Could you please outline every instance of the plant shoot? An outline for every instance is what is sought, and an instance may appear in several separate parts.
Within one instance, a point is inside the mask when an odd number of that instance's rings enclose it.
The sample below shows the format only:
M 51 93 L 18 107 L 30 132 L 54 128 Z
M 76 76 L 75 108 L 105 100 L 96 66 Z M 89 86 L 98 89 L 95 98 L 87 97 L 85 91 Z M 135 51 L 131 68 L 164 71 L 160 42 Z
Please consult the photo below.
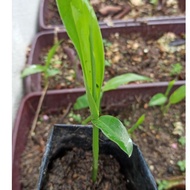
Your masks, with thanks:
M 68 34 L 74 45 L 79 56 L 82 68 L 87 100 L 90 111 L 90 115 L 87 120 L 92 122 L 93 126 L 92 144 L 93 160 L 92 180 L 95 182 L 97 178 L 98 169 L 99 147 L 99 129 L 110 139 L 116 143 L 125 153 L 131 156 L 133 148 L 133 144 L 126 129 L 122 123 L 116 118 L 110 115 L 100 116 L 100 105 L 102 93 L 102 85 L 104 78 L 105 61 L 104 54 L 103 42 L 101 33 L 100 29 L 95 13 L 88 0 L 72 0 L 66 1 L 60 0 L 56 0 L 60 16 Z

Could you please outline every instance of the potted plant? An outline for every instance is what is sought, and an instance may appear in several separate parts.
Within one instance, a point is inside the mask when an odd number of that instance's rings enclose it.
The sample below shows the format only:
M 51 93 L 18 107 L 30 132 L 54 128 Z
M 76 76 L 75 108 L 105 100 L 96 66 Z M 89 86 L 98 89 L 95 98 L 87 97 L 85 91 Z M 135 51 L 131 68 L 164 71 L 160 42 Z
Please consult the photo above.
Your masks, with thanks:
M 105 76 L 105 81 L 121 74 L 127 73 L 129 72 L 147 76 L 151 78 L 153 82 L 168 81 L 175 79 L 178 80 L 185 80 L 185 41 L 184 37 L 185 29 L 185 19 L 168 18 L 170 19 L 162 19 L 155 21 L 149 19 L 145 25 L 140 22 L 120 22 L 115 26 L 111 28 L 101 28 L 103 39 L 106 63 Z M 63 41 L 59 48 L 59 50 L 55 52 L 54 62 L 61 62 L 59 66 L 61 73 L 51 78 L 49 88 L 49 90 L 83 87 L 82 72 L 79 59 L 77 56 L 75 48 L 69 39 L 66 32 L 62 30 L 63 31 L 48 31 L 37 34 L 34 39 L 26 66 L 30 66 L 34 64 L 45 64 L 45 58 L 49 48 L 52 47 L 55 42 L 55 38 Z M 44 83 L 44 77 L 40 74 L 34 74 L 24 78 L 24 85 L 25 93 L 42 90 Z
M 29 115 L 34 115 L 34 111 L 36 108 L 39 97 L 41 93 L 34 93 L 32 96 L 32 94 L 27 97 L 24 101 L 27 108 L 23 108 L 25 107 L 23 103 L 22 102 L 21 108 L 19 112 L 24 114 L 20 120 L 19 116 L 16 121 L 17 126 L 18 128 L 18 125 L 20 130 L 17 131 L 15 127 L 14 130 L 18 132 L 14 132 L 13 145 L 14 143 L 13 150 L 14 154 L 13 161 L 13 166 L 14 164 L 13 170 L 19 172 L 18 166 L 19 160 L 19 151 L 23 150 L 26 140 L 27 128 L 29 128 L 31 121 Z M 167 83 L 163 83 L 159 88 L 156 84 L 151 84 L 144 86 L 143 85 L 140 87 L 136 88 L 138 85 L 131 86 L 119 89 L 118 93 L 115 97 L 115 98 L 112 97 L 114 92 L 112 91 L 106 93 L 102 101 L 105 106 L 105 104 L 109 105 L 113 103 L 118 103 L 118 100 L 125 99 L 128 103 L 124 106 L 128 105 L 129 102 L 133 102 L 137 97 L 142 97 L 142 95 L 146 93 L 150 93 L 149 96 L 151 96 L 158 92 L 164 92 L 168 84 Z M 72 101 L 75 102 L 76 98 L 84 93 L 84 90 L 77 90 L 73 93 L 76 95 L 72 95 L 73 91 L 73 89 L 71 90 L 67 90 L 68 94 L 65 92 L 67 91 L 49 92 L 48 91 L 47 96 L 44 101 L 44 105 L 43 110 L 45 109 L 49 112 L 54 112 L 54 110 L 60 110 L 64 107 L 69 107 L 68 103 Z M 20 185 L 18 179 L 19 175 L 13 172 L 14 174 L 12 175 L 14 175 L 13 179 L 18 186 L 14 187 L 18 187 Z M 37 140 L 40 145 L 44 141 L 41 139 L 34 139 Z M 25 136 L 25 140 L 21 142 L 18 139 Z M 183 80 L 181 83 L 177 82 L 177 86 L 183 84 Z M 58 94 L 57 95 L 56 97 L 54 93 Z M 135 97 L 132 95 L 136 94 L 136 96 Z M 145 100 L 147 96 L 145 94 Z M 16 144 L 18 146 L 15 146 L 15 142 Z M 45 121 L 45 117 L 44 115 L 44 119 Z M 44 124 L 47 125 L 47 123 Z M 31 168 L 28 169 L 31 170 Z M 27 126 L 29 127 L 24 127 Z
M 108 144 L 114 141 L 113 145 L 117 144 L 118 150 L 122 150 L 125 155 L 131 156 L 134 146 L 124 126 L 119 119 L 110 115 L 106 115 L 100 116 L 101 91 L 104 73 L 104 62 L 103 45 L 101 39 L 101 35 L 95 15 L 92 9 L 87 1 L 75 2 L 77 1 L 65 2 L 57 0 L 57 2 L 61 17 L 64 23 L 68 33 L 76 48 L 81 61 L 87 100 L 91 115 L 86 118 L 85 123 L 92 122 L 92 153 L 93 157 L 92 172 L 92 188 L 97 180 L 98 172 L 99 148 L 99 129 L 109 140 Z M 73 142 L 72 140 L 78 137 L 70 133 L 69 136 L 62 136 L 60 130 L 57 135 L 61 137 L 60 141 L 56 142 L 57 136 L 54 140 L 54 131 L 56 131 L 56 125 L 49 139 L 42 164 L 41 169 L 38 186 L 38 190 L 49 187 L 46 179 L 45 187 L 43 187 L 44 177 L 46 177 L 48 172 L 47 167 L 49 164 L 48 158 L 52 159 L 56 157 L 65 156 L 67 150 L 72 150 Z M 145 173 L 137 165 L 139 172 L 134 170 L 134 173 L 140 173 L 140 178 L 135 176 L 135 178 L 132 171 L 128 171 L 125 176 L 128 180 L 128 185 L 125 186 L 131 189 L 152 189 L 156 189 L 156 185 L 148 168 Z M 85 132 L 81 132 L 82 138 L 77 139 L 75 146 L 82 148 L 89 151 L 89 146 L 87 146 L 88 136 L 85 136 Z M 122 153 L 117 151 L 115 155 L 120 155 L 117 160 L 120 160 Z M 54 180 L 50 180 L 50 187 L 54 187 Z M 109 150 L 108 146 L 106 149 L 110 155 L 110 150 L 114 150 L 114 146 Z M 64 146 L 65 142 L 69 142 L 65 151 Z M 74 131 L 78 130 L 80 135 L 81 125 L 78 129 L 75 128 Z M 51 149 L 55 150 L 52 158 L 51 154 Z M 128 166 L 135 165 L 129 161 Z M 100 142 L 100 147 L 105 143 L 103 139 L 102 145 Z M 81 25 L 83 20 L 85 20 L 85 24 Z M 120 167 L 125 166 L 120 162 Z M 60 143 L 57 148 L 53 147 Z M 84 188 L 82 183 L 82 186 L 76 188 Z M 127 163 L 126 158 L 123 163 Z M 51 144 L 55 141 L 55 145 Z M 60 168 L 59 164 L 56 168 Z M 78 156 L 76 154 L 73 158 Z M 61 128 L 59 129 L 64 129 L 65 127 Z M 141 167 L 145 169 L 145 166 Z M 143 183 L 145 179 L 146 183 Z M 64 181 L 61 187 L 63 187 Z M 60 154 L 60 152 L 65 152 Z M 134 155 L 136 151 L 134 151 Z M 145 186 L 141 185 L 145 184 Z
M 135 1 L 132 0 L 128 2 L 124 1 L 101 1 L 91 0 L 90 2 L 94 9 L 100 25 L 102 27 L 108 27 L 116 25 L 121 21 L 127 21 L 125 20 L 136 21 L 140 21 L 145 22 L 151 18 L 155 21 L 160 19 L 160 18 L 164 19 L 168 19 L 168 17 L 181 17 L 185 18 L 185 1 L 183 0 L 173 1 L 169 2 L 165 1 Z M 51 30 L 57 27 L 62 29 L 63 27 L 58 11 L 55 0 L 42 0 L 40 5 L 39 16 L 39 31 L 46 30 Z

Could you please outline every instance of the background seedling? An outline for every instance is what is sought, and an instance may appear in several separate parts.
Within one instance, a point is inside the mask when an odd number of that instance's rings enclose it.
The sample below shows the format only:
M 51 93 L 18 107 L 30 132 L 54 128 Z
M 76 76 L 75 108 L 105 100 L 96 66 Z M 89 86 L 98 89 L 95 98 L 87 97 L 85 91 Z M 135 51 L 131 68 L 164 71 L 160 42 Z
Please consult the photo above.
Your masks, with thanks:
M 107 48 L 108 46 L 108 48 L 113 44 L 111 42 L 106 39 L 103 39 L 103 43 L 105 48 Z
M 170 75 L 173 76 L 178 76 L 181 72 L 183 68 L 181 64 L 179 63 L 175 63 L 177 64 L 173 64 L 171 67 Z
M 120 86 L 124 84 L 127 84 L 131 82 L 140 81 L 148 81 L 151 79 L 145 76 L 140 75 L 132 73 L 128 73 L 126 74 L 125 74 L 114 77 L 106 82 L 106 83 L 102 88 L 102 93 L 100 98 L 102 98 L 104 92 L 111 90 L 117 89 Z M 78 98 L 77 99 L 75 104 L 74 105 L 74 109 L 77 110 L 78 110 L 89 107 L 88 106 L 88 103 L 86 95 L 87 94 L 83 95 Z
M 134 131 L 139 128 L 140 125 L 144 122 L 145 118 L 145 114 L 141 115 L 135 124 L 129 129 L 128 128 L 128 133 L 131 134 L 133 134 Z
M 166 190 L 168 188 L 169 184 L 169 182 L 165 180 L 159 180 L 157 181 L 158 185 L 158 190 Z
M 111 64 L 108 60 L 105 60 L 105 66 L 109 66 L 107 67 L 111 66 Z
M 158 93 L 153 96 L 149 102 L 149 106 L 160 106 L 163 113 L 167 112 L 170 106 L 178 103 L 182 101 L 185 97 L 185 85 L 180 86 L 178 89 L 176 89 L 169 97 L 169 94 L 175 82 L 174 80 L 170 82 L 169 81 L 168 87 L 165 93 L 166 94 L 160 93 Z
M 178 140 L 181 145 L 184 146 L 186 142 L 186 138 L 184 137 L 180 137 Z
M 68 116 L 70 116 L 68 117 L 73 119 L 71 120 L 77 121 L 75 122 L 81 123 L 82 121 L 81 115 L 79 114 L 75 114 L 72 112 L 70 112 Z
M 31 64 L 33 65 L 28 66 L 22 71 L 21 76 L 23 78 L 29 75 L 35 74 L 38 73 L 43 73 L 45 78 L 45 86 L 47 85 L 49 77 L 53 76 L 61 72 L 60 71 L 60 70 L 54 67 L 54 64 L 61 64 L 61 62 L 57 60 L 58 61 L 52 61 L 53 58 L 55 54 L 57 49 L 62 42 L 63 41 L 59 41 L 52 46 L 47 55 L 45 58 L 45 65 L 35 64 Z
M 45 83 L 44 88 L 42 92 L 35 115 L 32 125 L 30 134 L 33 136 L 36 134 L 34 133 L 38 117 L 38 116 L 40 112 L 43 101 L 48 88 L 48 81 L 49 77 L 54 76 L 60 72 L 59 69 L 53 67 L 53 65 L 52 58 L 53 58 L 55 54 L 57 49 L 62 42 L 63 41 L 58 41 L 52 46 L 48 53 L 46 58 L 45 65 L 35 64 L 31 65 L 27 67 L 22 71 L 21 76 L 23 78 L 29 75 L 35 74 L 38 73 L 43 73 L 45 78 Z M 56 63 L 60 64 L 60 62 L 55 63 L 58 64 Z
M 181 160 L 177 162 L 177 164 L 182 172 L 184 172 L 186 168 L 185 160 Z
M 158 188 L 158 190 L 167 190 L 176 189 L 175 187 L 179 185 L 180 186 L 185 186 L 185 182 L 184 178 L 185 178 L 184 176 L 180 176 L 176 178 L 170 178 L 166 180 L 157 180 Z

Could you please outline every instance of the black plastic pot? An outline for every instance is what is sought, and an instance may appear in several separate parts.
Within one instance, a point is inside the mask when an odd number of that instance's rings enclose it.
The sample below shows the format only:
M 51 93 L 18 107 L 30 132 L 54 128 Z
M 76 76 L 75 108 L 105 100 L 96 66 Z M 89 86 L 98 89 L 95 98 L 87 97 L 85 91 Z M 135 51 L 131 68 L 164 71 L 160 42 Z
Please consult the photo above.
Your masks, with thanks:
M 43 186 L 47 180 L 46 181 L 46 177 L 48 172 L 48 165 L 52 162 L 57 158 L 63 156 L 65 152 L 75 147 L 84 149 L 85 150 L 91 150 L 92 134 L 92 126 L 68 125 L 62 125 L 56 124 L 53 128 L 50 134 L 46 147 L 45 153 L 43 158 L 41 167 L 40 172 L 39 180 L 37 189 L 40 190 L 44 189 Z M 147 164 L 144 159 L 142 154 L 137 145 L 134 144 L 132 156 L 130 158 L 114 143 L 108 139 L 101 133 L 100 136 L 100 154 L 111 155 L 116 158 L 119 163 L 121 168 L 121 172 L 125 177 L 126 182 L 127 180 L 127 188 L 131 190 L 156 190 L 157 188 L 156 183 L 149 169 Z

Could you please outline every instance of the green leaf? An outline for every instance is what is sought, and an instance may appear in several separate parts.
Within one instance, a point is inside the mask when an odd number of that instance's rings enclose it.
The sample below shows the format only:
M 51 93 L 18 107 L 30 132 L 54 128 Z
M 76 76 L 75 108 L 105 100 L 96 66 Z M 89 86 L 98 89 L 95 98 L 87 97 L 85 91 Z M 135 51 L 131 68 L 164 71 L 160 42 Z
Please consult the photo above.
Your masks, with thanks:
M 111 66 L 110 62 L 107 60 L 105 60 L 105 66 Z
M 187 137 L 183 136 L 178 139 L 178 140 L 180 144 L 184 146 L 186 142 L 186 138 Z
M 184 99 L 186 94 L 185 89 L 186 91 L 185 86 L 186 85 L 184 85 L 180 87 L 172 93 L 169 99 L 169 102 L 170 104 L 174 104 L 178 103 Z
M 86 94 L 83 95 L 78 98 L 77 99 L 74 105 L 74 109 L 77 110 L 84 109 L 82 108 L 87 108 L 88 106 L 88 102 Z
M 173 80 L 169 82 L 167 89 L 165 93 L 165 95 L 167 98 L 175 82 L 175 80 Z
M 53 76 L 61 72 L 60 71 L 59 69 L 49 69 L 45 72 L 47 72 L 47 75 L 48 77 Z
M 158 190 L 164 190 L 168 189 L 169 185 L 169 182 L 165 180 L 157 180 L 158 186 Z
M 120 75 L 113 78 L 108 81 L 107 82 L 103 87 L 103 89 L 102 87 L 103 92 L 118 88 L 120 86 L 124 84 L 126 84 L 130 82 L 141 81 L 147 81 L 151 80 L 150 78 L 140 75 L 132 73 L 128 73 L 126 74 Z
M 181 72 L 183 68 L 181 64 L 179 63 L 177 63 L 170 66 L 172 67 L 170 73 L 171 76 L 175 75 L 179 75 Z
M 144 122 L 145 118 L 145 114 L 141 115 L 135 124 L 129 129 L 128 128 L 128 133 L 132 134 L 134 131 L 136 129 Z
M 184 172 L 186 168 L 186 161 L 185 160 L 181 160 L 177 162 L 177 164 L 180 168 L 181 171 Z
M 167 99 L 167 98 L 164 94 L 160 93 L 156 94 L 151 98 L 151 100 L 149 102 L 149 106 L 157 106 L 164 105 L 166 103 Z
M 104 51 L 101 33 L 97 19 L 93 9 L 87 0 L 68 0 L 70 1 L 62 0 L 56 0 L 59 12 L 59 13 L 67 31 L 67 32 L 75 47 L 79 56 L 81 63 L 83 72 L 85 87 L 89 89 L 86 91 L 89 104 L 90 110 L 94 110 L 94 102 L 98 107 L 100 102 L 100 97 L 101 87 L 103 82 L 104 72 Z M 99 106 L 98 108 L 95 110 L 99 110 Z M 95 111 L 93 115 L 96 115 Z M 92 98 L 94 101 L 92 102 Z
M 54 60 L 53 64 L 57 65 L 61 65 L 62 63 L 62 61 L 58 60 Z
M 157 4 L 158 6 L 158 0 L 150 0 L 150 3 L 156 6 Z
M 27 67 L 22 71 L 21 76 L 23 78 L 29 75 L 36 74 L 37 73 L 44 72 L 46 68 L 44 66 L 40 65 L 29 65 L 31 66 Z
M 49 51 L 48 52 L 46 62 L 45 64 L 47 70 L 48 69 L 51 63 L 51 60 L 55 54 L 56 51 L 60 44 L 61 44 L 63 40 L 62 40 L 60 41 L 59 41 L 53 45 Z
M 102 116 L 95 120 L 92 120 L 93 125 L 94 125 L 98 128 L 103 132 L 105 136 L 117 144 L 124 152 L 130 156 L 131 156 L 133 148 L 133 144 L 131 139 L 130 138 L 126 129 L 122 123 L 121 122 L 121 121 L 114 117 L 109 115 L 104 115 L 106 116 Z

